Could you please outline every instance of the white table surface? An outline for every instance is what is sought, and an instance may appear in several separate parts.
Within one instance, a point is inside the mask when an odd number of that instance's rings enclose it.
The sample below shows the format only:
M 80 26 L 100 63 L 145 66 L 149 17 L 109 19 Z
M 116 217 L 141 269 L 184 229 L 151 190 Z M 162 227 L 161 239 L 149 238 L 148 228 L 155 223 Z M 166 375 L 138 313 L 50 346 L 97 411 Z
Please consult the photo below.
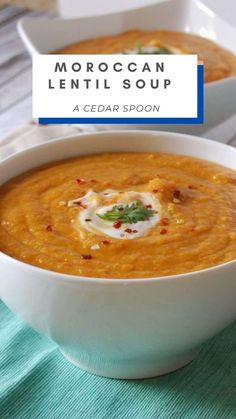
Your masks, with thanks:
M 0 8 L 0 141 L 9 134 L 16 128 L 28 122 L 32 118 L 31 81 L 31 59 L 25 49 L 20 39 L 16 29 L 16 23 L 18 19 L 24 16 L 41 16 L 45 14 L 44 12 L 39 12 L 22 9 L 12 6 L 5 6 Z M 236 145 L 236 115 L 222 125 L 215 128 L 206 134 L 207 138 L 217 139 L 224 139 L 224 142 L 229 142 Z M 211 7 L 236 26 L 236 0 L 204 0 L 205 4 Z

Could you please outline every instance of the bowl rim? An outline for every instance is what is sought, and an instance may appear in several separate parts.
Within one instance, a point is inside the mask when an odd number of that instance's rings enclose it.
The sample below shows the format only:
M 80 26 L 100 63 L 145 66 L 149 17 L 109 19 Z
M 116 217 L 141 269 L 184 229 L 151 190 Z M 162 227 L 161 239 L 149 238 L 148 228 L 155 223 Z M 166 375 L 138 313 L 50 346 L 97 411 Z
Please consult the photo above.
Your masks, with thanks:
M 111 11 L 107 13 L 99 14 L 94 14 L 86 16 L 66 18 L 64 17 L 56 17 L 52 19 L 60 22 L 61 21 L 66 21 L 70 20 L 77 21 L 86 20 L 100 18 L 107 18 L 112 17 L 118 15 L 125 15 L 137 11 L 141 11 L 145 9 L 158 7 L 158 6 L 166 3 L 170 3 L 174 0 L 160 0 L 147 4 L 143 4 L 138 6 L 116 11 Z M 26 49 L 29 50 L 28 47 L 30 44 L 30 55 L 35 54 L 46 55 L 51 53 L 53 50 L 46 53 L 41 53 L 38 49 L 32 42 L 31 38 L 25 29 L 24 24 L 27 21 L 42 20 L 50 22 L 51 18 L 49 17 L 22 17 L 17 23 L 17 29 Z M 235 27 L 218 13 L 214 12 L 211 7 L 207 5 L 201 0 L 185 0 L 185 8 L 194 5 L 203 8 L 209 12 L 207 13 L 213 13 L 216 17 L 218 19 L 225 24 L 230 28 L 236 31 Z M 225 77 L 221 79 L 213 80 L 207 83 L 204 83 L 204 88 L 207 88 L 209 86 L 217 86 L 222 84 L 228 81 L 236 81 L 236 74 L 233 74 L 228 77 Z M 211 41 L 215 43 L 221 47 L 221 45 L 217 42 L 205 36 L 200 35 L 195 33 L 189 32 L 183 29 L 184 30 L 178 31 L 192 35 L 198 35 L 198 36 Z M 221 48 L 225 49 L 235 56 L 234 51 L 227 48 L 223 47 Z
M 117 278 L 95 277 L 89 277 L 63 273 L 43 268 L 27 263 L 8 255 L 0 250 L 0 257 L 11 263 L 18 265 L 21 267 L 42 275 L 50 276 L 52 279 L 74 283 L 81 282 L 108 285 L 106 284 L 125 285 L 151 283 L 166 281 L 171 282 L 180 279 L 185 280 L 196 276 L 200 276 L 218 270 L 223 270 L 227 267 L 236 264 L 236 258 L 226 262 L 203 269 L 194 271 L 187 272 L 180 274 L 175 274 L 163 276 L 135 278 Z M 37 144 L 17 152 L 0 161 L 0 167 L 6 165 L 19 157 L 29 153 L 33 150 L 38 150 L 51 145 L 52 146 L 58 143 L 62 143 L 68 140 L 74 140 L 81 137 L 119 135 L 123 136 L 124 135 L 135 134 L 140 136 L 145 135 L 149 137 L 158 135 L 169 136 L 180 138 L 187 137 L 189 141 L 193 141 L 209 145 L 209 142 L 216 145 L 220 148 L 230 148 L 236 153 L 235 147 L 212 140 L 196 136 L 180 133 L 165 131 L 126 130 L 119 129 L 121 130 L 113 130 L 92 132 L 80 133 L 79 134 L 66 137 L 60 137 L 43 143 Z M 0 186 L 5 183 L 0 182 Z M 59 161 L 56 158 L 54 161 Z
M 1 251 L 0 252 L 0 258 L 2 257 L 7 260 L 9 259 L 11 261 L 9 263 L 19 264 L 24 270 L 24 268 L 44 276 L 45 275 L 47 279 L 50 275 L 50 280 L 74 283 L 85 283 L 107 285 L 129 285 L 133 284 L 138 285 L 138 284 L 143 285 L 143 283 L 154 283 L 166 281 L 167 282 L 171 282 L 179 280 L 188 280 L 194 277 L 204 275 L 210 273 L 217 270 L 224 271 L 228 267 L 236 265 L 236 259 L 207 268 L 195 271 L 180 274 L 163 276 L 134 278 L 120 278 L 92 277 L 88 277 L 70 274 L 67 274 L 43 268 L 23 262 L 8 255 Z
M 49 55 L 55 50 L 51 50 L 43 53 L 38 50 L 32 42 L 31 38 L 28 35 L 25 31 L 23 25 L 26 20 L 48 20 L 50 23 L 50 19 L 46 18 L 36 18 L 24 17 L 26 18 L 21 18 L 17 23 L 17 25 L 18 31 L 26 49 L 29 51 L 28 45 L 30 45 L 30 50 L 33 50 L 30 52 L 30 56 L 37 55 Z M 204 88 L 206 89 L 210 87 L 211 86 L 216 86 L 227 83 L 228 82 L 236 81 L 236 74 L 232 74 L 230 75 L 219 79 L 208 81 L 210 82 L 204 82 Z M 209 40 L 213 42 L 217 45 L 221 47 L 216 41 L 210 40 L 212 39 L 190 32 L 184 31 L 180 31 L 178 32 L 185 33 L 191 35 L 196 35 L 202 38 Z M 229 49 L 222 47 L 222 48 L 226 50 L 230 53 L 234 55 L 235 55 L 233 51 Z M 55 20 L 66 20 L 64 19 L 59 18 Z M 203 63 L 203 67 L 204 69 L 204 65 Z M 77 18 L 80 19 L 82 18 Z

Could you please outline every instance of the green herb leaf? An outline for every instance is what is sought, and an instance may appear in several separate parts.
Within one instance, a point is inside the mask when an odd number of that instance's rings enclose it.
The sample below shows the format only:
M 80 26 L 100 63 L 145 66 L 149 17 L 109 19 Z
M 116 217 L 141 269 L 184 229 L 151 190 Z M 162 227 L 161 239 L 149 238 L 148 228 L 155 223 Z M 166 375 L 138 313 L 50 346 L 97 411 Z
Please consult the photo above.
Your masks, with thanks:
M 145 54 L 145 53 L 142 48 L 141 44 L 138 40 L 135 45 L 136 53 L 139 54 Z
M 155 55 L 166 54 L 172 54 L 172 52 L 167 48 L 163 46 L 158 47 L 154 49 L 153 50 L 152 52 L 148 52 L 143 49 L 140 42 L 136 42 L 135 46 L 135 50 L 137 54 L 148 55 L 157 54 Z
M 171 50 L 164 46 L 156 47 L 156 48 L 154 47 L 150 50 L 152 51 L 147 51 L 147 49 L 143 48 L 140 42 L 138 40 L 135 44 L 134 49 L 134 53 L 144 55 L 153 55 L 168 54 L 172 54 Z M 129 55 L 130 53 L 128 50 L 123 52 L 124 55 Z
M 98 217 L 104 220 L 114 222 L 114 221 L 118 221 L 126 223 L 130 223 L 130 224 L 148 220 L 156 213 L 156 211 L 151 209 L 144 206 L 142 202 L 138 201 L 134 202 L 135 203 L 124 205 L 126 206 L 120 205 L 116 205 L 110 210 L 103 214 L 96 214 Z
M 163 46 L 161 46 L 155 50 L 154 54 L 168 54 L 166 55 L 171 54 L 173 53 L 167 48 Z

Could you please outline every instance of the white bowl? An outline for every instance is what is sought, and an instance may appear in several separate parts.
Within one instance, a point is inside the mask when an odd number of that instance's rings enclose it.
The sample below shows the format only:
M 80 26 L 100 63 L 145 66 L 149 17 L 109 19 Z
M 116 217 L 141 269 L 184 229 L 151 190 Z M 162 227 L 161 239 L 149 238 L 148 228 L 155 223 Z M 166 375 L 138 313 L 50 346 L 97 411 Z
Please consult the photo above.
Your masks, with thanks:
M 32 54 L 38 53 L 45 54 L 63 47 L 72 43 L 95 37 L 117 34 L 135 28 L 146 30 L 163 29 L 181 31 L 196 34 L 210 39 L 227 49 L 236 54 L 236 29 L 216 15 L 202 3 L 198 0 L 163 0 L 154 5 L 150 5 L 132 10 L 99 16 L 67 19 L 23 18 L 18 25 L 19 32 L 28 50 Z M 205 125 L 132 125 L 122 126 L 130 129 L 138 128 L 145 129 L 154 129 L 169 130 L 199 135 L 230 117 L 236 112 L 236 77 L 232 77 L 213 82 L 205 85 Z M 121 126 L 111 126 L 119 130 Z
M 12 311 L 19 315 L 35 329 L 55 341 L 65 356 L 81 368 L 96 374 L 117 378 L 143 378 L 167 373 L 183 366 L 194 358 L 202 343 L 222 329 L 235 319 L 236 315 L 235 297 L 236 293 L 236 260 L 209 269 L 187 274 L 148 279 L 116 280 L 79 277 L 44 270 L 18 261 L 0 252 L 0 296 Z M 0 163 L 2 183 L 21 172 L 50 161 L 83 154 L 120 151 L 144 151 L 173 153 L 199 157 L 236 169 L 236 149 L 211 141 L 179 134 L 138 131 L 85 134 L 77 137 L 63 139 L 40 145 L 19 153 Z

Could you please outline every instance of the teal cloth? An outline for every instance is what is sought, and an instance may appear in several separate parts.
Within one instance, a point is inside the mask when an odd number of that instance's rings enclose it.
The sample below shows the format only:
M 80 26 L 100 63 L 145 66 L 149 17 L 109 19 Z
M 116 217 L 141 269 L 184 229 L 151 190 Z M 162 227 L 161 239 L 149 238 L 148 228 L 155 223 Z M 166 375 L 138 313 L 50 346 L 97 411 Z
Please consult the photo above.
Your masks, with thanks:
M 213 419 L 236 418 L 236 324 L 231 325 L 220 334 L 205 344 L 200 354 L 192 363 L 178 371 L 171 374 L 153 379 L 137 380 L 113 380 L 92 375 L 77 368 L 63 358 L 54 343 L 36 333 L 10 312 L 1 302 L 0 304 L 0 418 L 19 419 L 104 419 L 162 418 L 167 419 Z

